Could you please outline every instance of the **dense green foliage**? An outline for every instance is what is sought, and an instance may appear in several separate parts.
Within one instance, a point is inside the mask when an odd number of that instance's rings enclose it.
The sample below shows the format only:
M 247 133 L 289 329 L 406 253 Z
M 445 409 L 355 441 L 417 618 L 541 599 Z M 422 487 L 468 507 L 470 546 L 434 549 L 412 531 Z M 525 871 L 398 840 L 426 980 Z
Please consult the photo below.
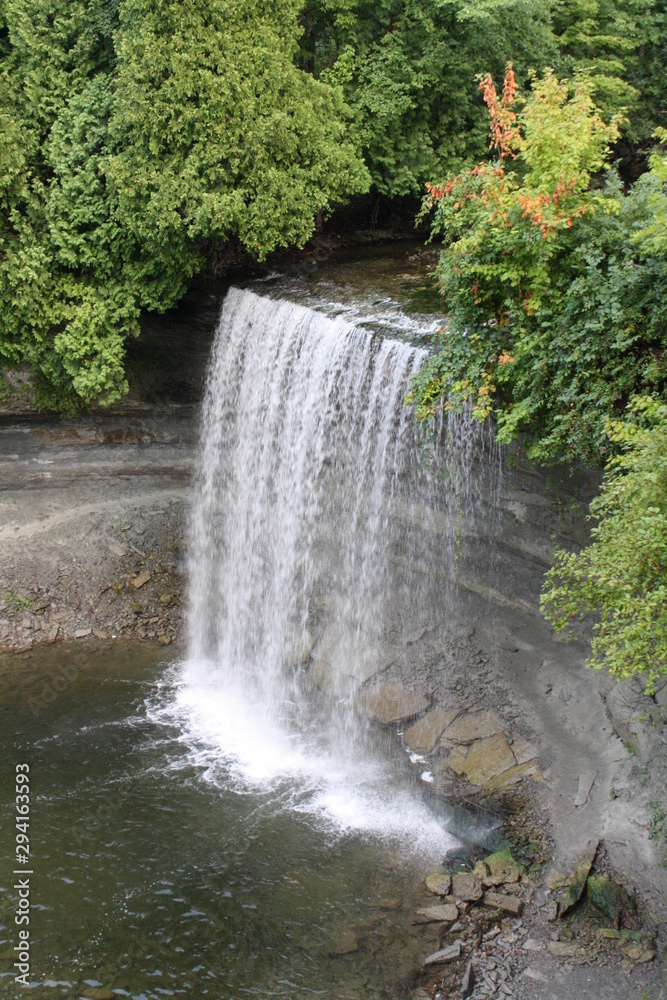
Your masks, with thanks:
M 370 188 L 388 197 L 420 195 L 424 183 L 483 156 L 487 127 L 474 76 L 483 70 L 499 71 L 512 58 L 523 82 L 549 64 L 561 74 L 585 69 L 607 124 L 621 107 L 633 110 L 623 140 L 631 149 L 664 124 L 664 0 L 352 0 L 69 0 L 0 0 L 0 364 L 30 364 L 40 405 L 69 410 L 115 399 L 125 393 L 124 343 L 138 332 L 140 311 L 172 307 L 215 249 L 232 239 L 261 260 L 278 247 L 304 245 L 321 213 Z
M 667 157 L 658 149 L 651 158 L 650 169 L 625 194 L 616 174 L 608 168 L 610 149 L 618 134 L 619 122 L 601 113 L 594 102 L 595 78 L 579 74 L 572 82 L 560 81 L 550 72 L 535 80 L 519 114 L 514 75 L 508 66 L 502 97 L 488 76 L 482 81 L 495 158 L 429 188 L 423 211 L 433 214 L 433 233 L 444 240 L 438 271 L 449 319 L 437 349 L 414 380 L 411 396 L 419 419 L 428 419 L 438 410 L 470 406 L 481 420 L 493 413 L 502 442 L 524 434 L 531 458 L 608 464 L 601 496 L 591 506 L 597 523 L 591 544 L 578 554 L 557 552 L 542 601 L 548 617 L 562 630 L 571 617 L 596 613 L 592 662 L 620 676 L 644 673 L 649 689 L 667 668 L 667 293 Z
M 609 422 L 610 441 L 622 448 L 622 452 L 609 463 L 601 494 L 591 504 L 591 515 L 599 520 L 592 533 L 592 542 L 580 553 L 556 552 L 542 597 L 542 609 L 559 631 L 566 629 L 571 619 L 595 612 L 596 618 L 590 663 L 597 668 L 605 667 L 620 678 L 636 673 L 644 675 L 649 693 L 654 690 L 656 680 L 667 672 L 667 406 L 641 397 L 630 407 L 629 420 Z
M 140 309 L 164 310 L 175 303 L 205 259 L 207 244 L 234 238 L 261 259 L 278 246 L 303 245 L 314 229 L 317 213 L 368 187 L 368 174 L 348 132 L 347 112 L 339 91 L 298 70 L 294 61 L 300 31 L 295 0 L 278 0 L 266 5 L 240 0 L 47 0 L 6 0 L 0 7 L 0 361 L 31 364 L 40 404 L 66 410 L 119 398 L 125 391 L 124 340 L 138 332 Z
M 664 393 L 667 382 L 667 257 L 656 243 L 664 188 L 662 156 L 654 156 L 651 170 L 635 184 L 627 198 L 614 174 L 607 174 L 603 188 L 591 188 L 591 177 L 601 169 L 617 129 L 601 120 L 590 97 L 590 83 L 581 78 L 572 92 L 549 74 L 535 86 L 516 124 L 507 125 L 508 154 L 494 163 L 483 164 L 432 190 L 425 208 L 435 207 L 433 230 L 447 241 L 439 263 L 439 276 L 450 321 L 441 336 L 441 350 L 431 358 L 413 385 L 419 417 L 429 416 L 438 405 L 452 406 L 471 398 L 480 416 L 496 413 L 500 440 L 507 441 L 525 431 L 529 436 L 529 456 L 540 460 L 563 458 L 599 462 L 606 451 L 606 419 L 621 414 L 634 393 Z
M 508 60 L 512 60 L 520 83 L 528 82 L 531 70 L 552 66 L 557 76 L 572 76 L 583 69 L 593 79 L 593 97 L 608 118 L 622 109 L 632 114 L 623 131 L 631 144 L 646 141 L 657 126 L 667 124 L 664 76 L 667 71 L 667 41 L 664 0 L 451 0 L 306 0 L 303 14 L 302 63 L 324 79 L 334 79 L 343 85 L 376 189 L 389 196 L 423 193 L 423 184 L 484 155 L 487 125 L 474 78 L 483 71 L 499 76 Z

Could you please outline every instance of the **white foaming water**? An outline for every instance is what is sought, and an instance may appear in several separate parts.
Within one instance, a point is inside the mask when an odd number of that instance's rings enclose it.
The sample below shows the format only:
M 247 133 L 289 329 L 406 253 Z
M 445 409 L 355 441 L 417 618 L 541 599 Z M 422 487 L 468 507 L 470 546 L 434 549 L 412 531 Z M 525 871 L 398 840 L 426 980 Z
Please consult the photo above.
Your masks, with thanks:
M 419 464 L 411 415 L 402 402 L 425 353 L 404 343 L 378 338 L 340 318 L 332 319 L 299 305 L 232 288 L 226 297 L 212 354 L 205 398 L 189 547 L 189 650 L 169 699 L 156 714 L 177 724 L 190 751 L 190 760 L 203 768 L 207 780 L 243 790 L 267 790 L 295 811 L 317 816 L 335 829 L 387 836 L 433 852 L 442 852 L 455 842 L 390 755 L 381 753 L 354 706 L 355 692 L 391 660 L 385 651 L 396 650 L 396 623 L 406 606 L 420 607 L 428 574 L 402 582 L 395 569 L 408 556 L 422 567 L 432 547 L 405 518 L 417 484 L 433 497 L 443 489 Z M 458 443 L 466 456 L 471 433 L 468 421 Z

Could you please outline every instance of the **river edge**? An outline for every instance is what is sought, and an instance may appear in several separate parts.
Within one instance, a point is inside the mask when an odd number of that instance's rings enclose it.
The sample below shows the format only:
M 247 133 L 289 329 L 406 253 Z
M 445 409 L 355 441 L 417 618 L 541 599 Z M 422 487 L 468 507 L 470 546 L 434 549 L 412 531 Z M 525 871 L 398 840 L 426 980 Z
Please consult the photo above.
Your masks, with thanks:
M 572 539 L 582 530 L 581 492 L 565 482 L 547 487 L 519 457 L 501 492 L 501 586 L 494 588 L 476 571 L 456 580 L 461 600 L 455 629 L 437 626 L 409 639 L 407 656 L 371 683 L 401 684 L 426 700 L 421 716 L 399 723 L 407 740 L 423 756 L 434 776 L 434 793 L 460 797 L 479 808 L 495 810 L 510 822 L 515 815 L 546 846 L 544 862 L 526 885 L 522 916 L 501 918 L 499 935 L 477 942 L 480 920 L 474 905 L 452 940 L 461 942 L 461 958 L 426 976 L 429 996 L 449 996 L 473 954 L 480 960 L 476 996 L 503 996 L 499 984 L 508 982 L 515 998 L 565 996 L 625 998 L 631 981 L 657 1000 L 662 982 L 667 884 L 655 841 L 648 840 L 652 806 L 664 772 L 656 753 L 664 732 L 659 700 L 665 689 L 648 702 L 636 684 L 617 685 L 584 669 L 585 643 L 560 644 L 537 612 L 536 603 L 551 528 Z M 0 645 L 21 655 L 36 655 L 41 642 L 103 643 L 130 639 L 183 645 L 184 547 L 195 432 L 190 411 L 173 409 L 160 414 L 62 424 L 9 424 L 2 429 L 4 474 L 0 520 Z M 548 921 L 552 893 L 546 882 L 552 870 L 571 874 L 591 839 L 601 841 L 597 863 L 641 903 L 644 925 L 656 955 L 651 962 L 632 962 L 612 937 L 591 951 L 592 935 L 567 940 L 571 929 Z M 507 746 L 514 756 L 495 790 L 468 783 L 466 769 L 452 770 L 452 752 L 458 745 L 468 757 L 495 739 L 493 754 Z M 457 745 L 447 738 L 446 726 L 430 725 L 442 706 L 454 706 L 478 725 L 492 713 L 502 722 Z M 444 924 L 426 924 L 424 955 L 453 938 Z M 507 971 L 493 992 L 485 992 L 495 969 Z M 424 887 L 424 906 L 437 902 Z M 653 713 L 656 726 L 638 720 Z M 411 737 L 408 723 L 422 730 Z M 521 839 L 509 836 L 515 851 Z

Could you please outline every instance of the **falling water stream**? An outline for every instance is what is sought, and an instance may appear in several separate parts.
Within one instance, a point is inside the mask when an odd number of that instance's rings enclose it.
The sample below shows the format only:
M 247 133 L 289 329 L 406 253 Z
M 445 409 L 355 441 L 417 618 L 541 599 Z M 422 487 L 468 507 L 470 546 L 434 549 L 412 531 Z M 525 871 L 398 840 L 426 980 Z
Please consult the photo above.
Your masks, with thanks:
M 367 721 L 363 693 L 388 677 L 408 678 L 413 638 L 437 623 L 441 636 L 453 611 L 458 512 L 470 487 L 468 474 L 485 443 L 480 431 L 465 417 L 442 424 L 440 458 L 427 467 L 404 398 L 424 349 L 355 321 L 349 310 L 335 316 L 280 297 L 280 288 L 230 289 L 223 304 L 210 361 L 202 416 L 187 557 L 189 601 L 187 651 L 178 661 L 124 646 L 90 653 L 57 703 L 33 719 L 3 680 L 3 738 L 31 746 L 42 793 L 33 828 L 35 859 L 42 873 L 35 919 L 34 996 L 96 997 L 105 991 L 142 1000 L 167 996 L 403 997 L 429 932 L 409 923 L 425 871 L 486 834 L 464 814 L 429 793 L 427 765 L 407 755 L 396 726 L 386 731 Z M 27 667 L 21 683 L 38 687 L 46 673 L 71 654 L 55 649 Z M 0 965 L 0 990 L 9 989 L 9 967 Z

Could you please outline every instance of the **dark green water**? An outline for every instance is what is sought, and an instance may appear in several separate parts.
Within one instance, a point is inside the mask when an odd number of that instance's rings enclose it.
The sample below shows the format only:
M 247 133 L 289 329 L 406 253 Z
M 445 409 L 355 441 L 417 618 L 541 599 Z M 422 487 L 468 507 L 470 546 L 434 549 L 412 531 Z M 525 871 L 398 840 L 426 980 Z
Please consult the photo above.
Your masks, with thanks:
M 169 670 L 162 649 L 110 645 L 100 648 L 63 646 L 0 659 L 0 699 L 3 807 L 0 829 L 3 863 L 0 897 L 0 994 L 16 996 L 10 952 L 16 941 L 14 868 L 14 775 L 17 762 L 30 764 L 31 806 L 31 996 L 160 998 L 165 996 L 212 997 L 405 997 L 417 959 L 438 944 L 432 930 L 410 925 L 410 909 L 424 898 L 420 880 L 440 859 L 364 833 L 341 833 L 313 815 L 286 808 L 284 793 L 210 779 L 208 764 L 197 760 L 178 727 L 150 721 L 144 703 L 169 696 Z M 409 783 L 409 765 L 395 736 L 384 749 Z M 458 835 L 466 840 L 465 818 L 458 817 Z

